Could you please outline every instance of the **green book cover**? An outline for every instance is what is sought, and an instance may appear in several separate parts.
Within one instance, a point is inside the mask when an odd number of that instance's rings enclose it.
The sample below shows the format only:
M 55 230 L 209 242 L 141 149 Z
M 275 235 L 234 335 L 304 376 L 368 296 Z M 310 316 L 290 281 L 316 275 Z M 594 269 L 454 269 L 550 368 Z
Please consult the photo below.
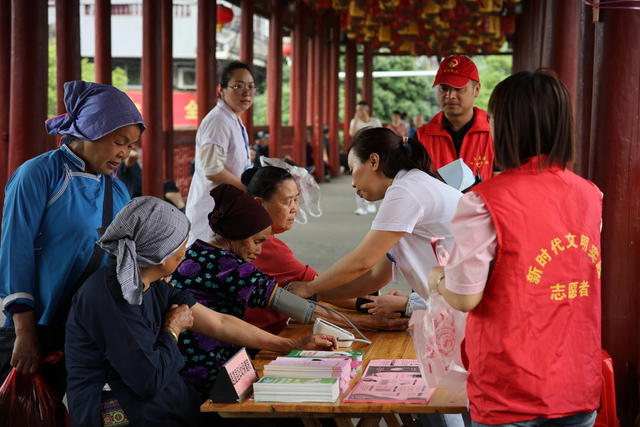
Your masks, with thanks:
M 286 356 L 289 357 L 320 358 L 350 358 L 355 361 L 362 361 L 365 353 L 365 351 L 326 351 L 304 350 L 293 350 Z
M 332 384 L 337 382 L 338 378 L 302 378 L 280 377 L 263 377 L 256 383 L 263 384 Z

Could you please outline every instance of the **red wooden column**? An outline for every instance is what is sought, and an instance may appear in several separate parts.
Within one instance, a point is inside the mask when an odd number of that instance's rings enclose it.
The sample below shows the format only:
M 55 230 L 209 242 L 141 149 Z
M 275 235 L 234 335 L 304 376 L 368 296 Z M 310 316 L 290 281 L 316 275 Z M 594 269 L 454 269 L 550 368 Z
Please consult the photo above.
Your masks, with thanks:
M 339 67 L 340 43 L 340 33 L 339 16 L 334 15 L 332 20 L 331 31 L 331 39 L 329 47 L 329 81 L 328 85 L 329 89 L 329 103 L 330 105 L 328 123 L 329 127 L 329 160 L 331 176 L 336 177 L 340 176 L 338 144 L 339 116 L 338 112 L 339 102 L 339 81 L 338 77 Z
M 215 59 L 216 37 L 215 29 L 216 25 L 216 3 L 210 0 L 198 0 L 197 35 L 196 78 L 197 92 L 198 120 L 199 124 L 209 111 L 214 105 L 216 81 Z
M 173 180 L 173 66 L 172 47 L 173 7 L 172 0 L 161 0 L 161 44 L 162 80 L 161 84 L 162 88 L 162 129 L 164 138 L 163 155 L 164 153 L 163 172 L 163 179 Z
M 9 130 L 10 102 L 9 96 L 5 96 L 0 97 L 0 190 L 0 207 L 4 205 L 4 190 L 8 175 Z M 0 52 L 11 52 L 11 0 L 0 0 Z M 11 54 L 0 55 L 0 94 L 10 94 Z M 0 221 L 2 217 L 1 208 L 0 209 Z
M 20 0 L 13 0 L 11 7 L 11 49 L 10 82 L 9 143 L 7 177 L 25 161 L 47 150 L 44 123 L 47 113 L 47 93 L 48 89 L 47 76 L 48 67 L 47 54 L 47 1 L 27 2 Z
M 366 44 L 364 45 L 363 62 L 363 72 L 362 85 L 361 96 L 363 100 L 367 101 L 370 105 L 370 111 L 373 116 L 373 108 L 374 104 L 373 93 L 373 54 L 370 45 Z
M 354 117 L 356 104 L 357 80 L 357 54 L 355 41 L 347 39 L 346 44 L 344 65 L 345 63 L 344 94 L 344 140 L 343 151 L 346 152 L 350 143 L 349 127 L 351 119 Z
M 575 51 L 578 45 L 580 14 L 580 6 L 575 2 L 560 1 L 553 4 L 554 9 L 553 22 L 553 42 L 550 47 L 551 51 L 551 68 L 557 72 L 559 78 L 563 81 L 567 88 L 571 97 L 575 112 L 578 66 L 578 55 L 574 54 L 569 55 L 567 52 Z
M 295 4 L 294 29 L 292 36 L 292 68 L 291 87 L 292 101 L 291 110 L 292 122 L 294 129 L 293 152 L 293 159 L 298 164 L 304 165 L 306 161 L 306 152 L 305 137 L 307 106 L 307 39 L 305 33 L 305 14 L 306 8 L 304 4 L 300 1 Z
M 163 162 L 162 153 L 163 140 L 162 127 L 162 74 L 161 45 L 156 42 L 160 39 L 161 3 L 154 0 L 143 0 L 143 48 L 142 63 L 143 115 L 147 129 L 142 135 L 143 161 L 143 194 L 163 198 L 162 183 L 162 166 Z
M 330 43 L 329 39 L 331 32 L 331 27 L 333 16 L 333 11 L 329 10 L 325 12 L 324 18 L 325 28 L 323 32 L 321 47 L 321 62 L 323 65 L 322 70 L 320 75 L 322 80 L 322 86 L 324 89 L 324 101 L 322 105 L 322 122 L 323 126 L 328 124 L 330 111 L 329 112 L 330 104 L 329 99 L 330 95 L 328 91 L 330 76 Z
M 313 29 L 312 32 L 313 35 L 307 40 L 307 61 L 306 65 L 307 69 L 307 77 L 306 84 L 308 91 L 306 114 L 306 126 L 312 126 L 313 120 L 314 97 L 312 88 L 314 87 L 314 76 L 315 70 L 314 61 L 315 57 L 314 53 L 315 47 L 315 28 L 310 24 Z M 316 17 L 315 13 L 311 12 L 311 23 Z M 305 135 L 305 141 L 307 139 Z
M 254 57 L 253 50 L 253 40 L 254 36 L 253 21 L 254 15 L 253 0 L 242 0 L 241 3 L 240 30 L 240 61 L 252 66 Z M 253 142 L 253 109 L 250 108 L 242 114 L 242 120 L 245 126 L 250 141 Z
M 63 86 L 66 81 L 79 80 L 81 76 L 79 5 L 79 0 L 56 0 L 55 4 L 56 22 L 56 51 L 57 61 L 56 65 L 57 103 L 57 113 L 60 114 L 67 112 L 64 105 L 64 93 Z
M 283 23 L 283 5 L 277 0 L 271 0 L 271 17 L 269 25 L 269 37 L 267 71 L 267 122 L 269 129 L 269 157 L 280 157 L 282 149 L 281 146 L 281 123 L 282 109 L 281 105 L 282 97 L 282 45 Z
M 94 8 L 95 28 L 95 52 L 94 56 L 95 70 L 95 79 L 97 83 L 112 84 L 111 55 L 111 0 L 95 0 Z
M 617 407 L 621 425 L 632 426 L 639 412 L 638 396 L 640 371 L 640 308 L 640 288 L 637 283 L 640 272 L 640 192 L 638 188 L 640 181 L 640 123 L 637 118 L 640 107 L 640 86 L 637 81 L 640 74 L 640 57 L 631 53 L 640 51 L 640 12 L 621 10 L 602 10 L 600 14 L 601 22 L 596 26 L 595 41 L 594 99 L 593 103 L 594 115 L 597 119 L 594 123 L 594 180 L 604 194 L 602 240 L 602 310 L 603 346 L 613 357 L 615 373 Z
M 323 71 L 325 68 L 322 61 L 323 57 L 323 53 L 325 22 L 325 13 L 319 12 L 315 21 L 315 32 L 313 40 L 313 67 L 314 65 L 312 90 L 313 98 L 312 122 L 313 128 L 312 137 L 313 156 L 315 169 L 314 174 L 316 181 L 320 182 L 324 182 L 324 168 L 322 156 L 323 137 L 322 130 L 323 123 L 322 118 L 324 90 L 323 85 Z

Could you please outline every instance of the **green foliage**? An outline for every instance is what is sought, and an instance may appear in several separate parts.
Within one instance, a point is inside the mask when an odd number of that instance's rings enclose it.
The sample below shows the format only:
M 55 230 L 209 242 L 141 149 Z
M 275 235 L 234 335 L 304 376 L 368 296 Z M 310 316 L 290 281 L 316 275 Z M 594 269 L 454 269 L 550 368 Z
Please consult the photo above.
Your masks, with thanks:
M 57 115 L 57 86 L 56 77 L 57 73 L 56 66 L 56 42 L 55 38 L 50 38 L 48 48 L 48 118 Z M 95 82 L 95 68 L 94 63 L 90 62 L 88 58 L 81 58 L 81 79 L 86 81 Z M 112 85 L 121 90 L 125 90 L 128 81 L 126 71 L 120 67 L 116 67 L 112 72 Z
M 255 98 L 253 106 L 253 124 L 257 126 L 263 126 L 267 125 L 267 89 L 266 79 L 255 83 L 258 87 L 258 92 Z M 283 74 L 282 83 L 282 96 L 281 101 L 282 117 L 281 121 L 284 126 L 289 125 L 290 111 L 290 86 L 291 64 L 287 62 L 282 65 Z
M 511 74 L 512 66 L 512 55 L 492 55 L 490 56 L 478 56 L 473 58 L 480 74 L 481 88 L 480 93 L 476 101 L 475 105 L 480 108 L 486 111 L 489 99 L 492 92 L 496 85 Z
M 434 78 L 430 76 L 418 76 L 414 77 L 389 77 L 373 79 L 373 115 L 383 122 L 390 122 L 392 110 L 397 110 L 408 113 L 407 121 L 417 114 L 422 114 L 428 119 L 439 110 L 434 90 L 431 88 Z M 408 56 L 376 56 L 374 60 L 374 71 L 409 71 L 426 69 L 426 65 L 422 59 Z

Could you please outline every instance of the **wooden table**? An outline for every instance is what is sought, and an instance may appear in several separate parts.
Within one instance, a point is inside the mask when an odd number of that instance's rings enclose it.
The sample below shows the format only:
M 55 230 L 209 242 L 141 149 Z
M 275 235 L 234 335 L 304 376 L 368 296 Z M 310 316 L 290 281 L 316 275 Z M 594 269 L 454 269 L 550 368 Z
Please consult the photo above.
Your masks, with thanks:
M 378 359 L 415 359 L 415 354 L 412 340 L 407 331 L 393 332 L 385 332 L 365 331 L 365 334 L 374 344 L 354 343 L 350 350 L 366 350 L 363 367 L 359 373 L 352 381 L 348 390 L 343 393 L 335 403 L 322 403 L 256 402 L 250 397 L 239 403 L 214 403 L 208 399 L 201 407 L 202 412 L 217 412 L 223 417 L 261 418 L 272 417 L 291 417 L 302 418 L 306 426 L 315 426 L 320 425 L 317 418 L 334 418 L 338 426 L 352 426 L 351 419 L 356 418 L 362 419 L 358 425 L 377 425 L 383 415 L 389 427 L 400 425 L 393 414 L 399 414 L 405 426 L 412 424 L 409 414 L 440 413 L 462 413 L 467 411 L 465 397 L 452 397 L 444 387 L 436 389 L 428 403 L 423 405 L 394 403 L 385 404 L 369 403 L 343 403 L 342 400 L 358 380 L 366 368 L 369 360 Z M 253 361 L 259 375 L 263 375 L 263 366 L 282 354 L 265 351 L 261 351 Z M 280 335 L 288 337 L 310 335 L 311 325 L 290 324 Z

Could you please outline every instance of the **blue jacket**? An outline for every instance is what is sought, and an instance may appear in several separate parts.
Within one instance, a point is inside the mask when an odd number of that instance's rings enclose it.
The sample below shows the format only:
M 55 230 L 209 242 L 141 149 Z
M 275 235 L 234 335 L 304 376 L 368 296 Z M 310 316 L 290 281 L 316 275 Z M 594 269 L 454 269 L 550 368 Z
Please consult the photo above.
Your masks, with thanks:
M 12 325 L 12 320 L 6 308 L 17 302 L 32 306 L 38 324 L 48 325 L 54 317 L 57 309 L 68 297 L 74 284 L 79 278 L 89 261 L 98 237 L 98 228 L 102 226 L 102 211 L 105 182 L 104 176 L 85 172 L 85 162 L 64 145 L 60 148 L 47 152 L 27 161 L 16 170 L 6 186 L 2 226 L 2 238 L 0 246 L 0 298 L 4 299 L 4 307 L 7 318 L 5 325 Z M 119 180 L 113 180 L 113 204 L 114 216 L 131 199 L 126 188 Z

